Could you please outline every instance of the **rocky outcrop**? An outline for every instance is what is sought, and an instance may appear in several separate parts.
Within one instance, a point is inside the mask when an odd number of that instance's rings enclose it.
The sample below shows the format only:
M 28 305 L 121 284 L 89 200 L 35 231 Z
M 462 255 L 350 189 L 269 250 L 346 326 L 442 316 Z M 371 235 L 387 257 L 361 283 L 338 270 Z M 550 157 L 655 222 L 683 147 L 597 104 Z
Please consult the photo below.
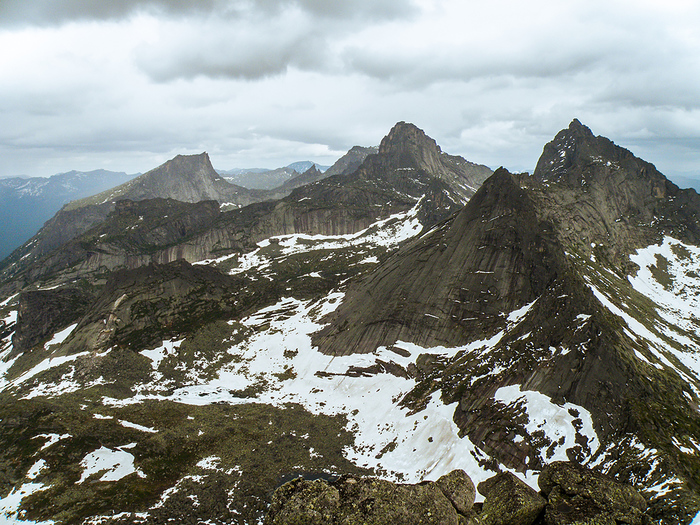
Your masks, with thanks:
M 441 489 L 440 483 L 428 482 L 415 485 L 402 485 L 379 479 L 345 476 L 332 483 L 321 480 L 308 481 L 301 479 L 294 480 L 282 486 L 274 493 L 269 511 L 264 523 L 268 525 L 315 524 L 321 525 L 332 524 L 383 525 L 392 524 L 413 525 L 426 524 L 459 525 L 461 515 Z M 460 494 L 457 498 L 465 505 L 469 499 Z M 450 482 L 452 497 L 458 488 Z M 463 474 L 459 476 L 468 478 Z
M 373 352 L 377 347 L 392 345 L 398 340 L 411 341 L 424 346 L 444 345 L 457 346 L 497 331 L 505 322 L 502 315 L 534 300 L 563 272 L 566 264 L 564 254 L 554 241 L 550 226 L 537 218 L 535 205 L 506 170 L 499 169 L 459 213 L 428 233 L 414 240 L 399 251 L 382 266 L 351 288 L 340 308 L 329 317 L 330 325 L 316 335 L 315 342 L 323 352 L 341 355 L 358 352 Z
M 12 340 L 13 346 L 12 357 L 31 349 L 36 345 L 44 342 L 53 334 L 79 320 L 88 310 L 94 298 L 90 292 L 73 287 L 60 289 L 25 292 L 20 294 L 16 329 Z
M 474 486 L 466 473 L 457 469 L 434 482 L 425 482 L 414 485 L 397 484 L 377 479 L 346 476 L 331 482 L 320 479 L 309 481 L 299 478 L 276 489 L 264 525 L 319 524 L 352 524 L 375 525 L 401 524 L 442 525 L 446 524 L 495 525 L 570 525 L 626 523 L 632 525 L 651 524 L 651 519 L 645 513 L 646 501 L 633 487 L 621 484 L 574 463 L 556 462 L 544 469 L 540 478 L 541 494 L 510 473 L 501 473 L 479 484 L 479 491 L 485 499 L 483 504 L 474 505 Z
M 372 154 L 375 154 L 379 151 L 377 146 L 370 147 L 354 146 L 344 155 L 340 158 L 329 168 L 324 173 L 325 177 L 336 175 L 347 175 L 352 173 L 357 170 L 367 157 Z
M 479 518 L 479 522 L 485 525 L 528 525 L 534 523 L 547 505 L 547 501 L 534 490 L 510 472 L 506 472 L 497 475 L 479 484 L 478 488 L 479 492 L 485 499 Z
M 176 337 L 212 320 L 234 316 L 235 312 L 246 309 L 246 301 L 237 295 L 243 288 L 241 279 L 225 275 L 209 266 L 193 266 L 183 261 L 177 261 L 167 265 L 151 264 L 134 269 L 114 272 L 99 295 L 91 302 L 89 310 L 81 317 L 73 337 L 64 345 L 68 352 L 103 350 L 112 346 L 135 349 L 150 348 L 168 338 Z
M 649 516 L 645 515 L 648 503 L 632 486 L 619 483 L 598 473 L 571 462 L 556 462 L 546 467 L 540 475 L 538 483 L 543 495 L 548 498 L 544 519 L 545 525 L 586 524 L 591 523 L 610 524 L 623 523 L 631 525 L 641 525 L 651 523 Z
M 603 136 L 594 136 L 590 129 L 574 119 L 567 129 L 561 131 L 544 148 L 532 177 L 522 177 L 522 183 L 534 190 L 542 216 L 554 223 L 563 242 L 589 255 L 594 245 L 597 257 L 625 267 L 624 257 L 636 249 L 658 241 L 664 233 L 692 243 L 700 242 L 700 198 L 694 190 L 681 190 L 654 167 Z

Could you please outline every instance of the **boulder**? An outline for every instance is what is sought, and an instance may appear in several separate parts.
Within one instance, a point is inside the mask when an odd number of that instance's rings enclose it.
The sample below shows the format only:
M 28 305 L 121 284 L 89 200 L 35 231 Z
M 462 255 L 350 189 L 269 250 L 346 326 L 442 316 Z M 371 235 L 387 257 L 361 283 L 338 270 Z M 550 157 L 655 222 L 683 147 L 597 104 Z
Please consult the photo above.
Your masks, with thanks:
M 538 483 L 543 493 L 549 499 L 545 512 L 545 525 L 610 524 L 624 523 L 631 525 L 642 525 L 648 521 L 644 513 L 647 506 L 645 499 L 630 485 L 619 483 L 603 475 L 571 462 L 554 462 L 544 468 L 539 477 Z
M 457 469 L 439 478 L 436 483 L 442 492 L 452 504 L 459 513 L 465 515 L 469 513 L 474 505 L 476 492 L 473 482 L 463 470 Z
M 321 479 L 308 481 L 300 478 L 283 485 L 274 492 L 265 525 L 321 525 L 327 523 L 336 512 L 339 506 L 339 491 Z
M 478 489 L 485 499 L 480 519 L 484 525 L 531 525 L 541 514 L 547 503 L 538 493 L 510 472 L 506 472 L 497 475 L 479 484 Z

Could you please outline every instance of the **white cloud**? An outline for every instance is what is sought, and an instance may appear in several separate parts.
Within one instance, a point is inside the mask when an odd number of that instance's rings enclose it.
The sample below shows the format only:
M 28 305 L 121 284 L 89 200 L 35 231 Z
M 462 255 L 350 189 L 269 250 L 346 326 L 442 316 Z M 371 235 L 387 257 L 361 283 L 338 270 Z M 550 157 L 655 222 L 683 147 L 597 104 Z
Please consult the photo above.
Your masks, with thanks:
M 207 0 L 203 2 L 151 0 L 99 3 L 83 0 L 39 0 L 31 3 L 10 0 L 0 3 L 0 48 L 14 51 L 0 55 L 0 110 L 4 116 L 0 136 L 0 175 L 47 175 L 71 169 L 103 168 L 134 172 L 147 170 L 177 154 L 208 150 L 216 167 L 275 166 L 306 158 L 329 163 L 355 144 L 376 145 L 397 120 L 411 121 L 426 130 L 447 151 L 477 162 L 519 170 L 532 170 L 544 144 L 574 117 L 659 167 L 664 173 L 700 172 L 697 166 L 700 147 L 699 100 L 695 93 L 700 82 L 700 6 L 690 0 L 557 2 L 553 0 L 474 2 L 444 0 L 327 2 L 320 0 Z

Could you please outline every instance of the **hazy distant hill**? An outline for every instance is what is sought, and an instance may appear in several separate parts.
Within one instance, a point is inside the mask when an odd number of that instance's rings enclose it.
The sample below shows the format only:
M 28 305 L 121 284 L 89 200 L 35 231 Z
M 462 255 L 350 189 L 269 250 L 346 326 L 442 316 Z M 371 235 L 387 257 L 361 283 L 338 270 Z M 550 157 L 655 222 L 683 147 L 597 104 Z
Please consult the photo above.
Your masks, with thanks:
M 88 172 L 72 171 L 55 175 L 51 177 L 13 177 L 0 179 L 0 240 L 0 261 L 4 258 L 38 231 L 44 223 L 48 220 L 67 202 L 86 197 L 124 183 L 139 175 L 101 170 L 95 170 Z
M 287 166 L 274 169 L 256 168 L 235 168 L 227 170 L 217 170 L 218 173 L 230 183 L 250 189 L 271 190 L 281 186 L 293 178 L 307 171 L 314 166 L 321 172 L 325 171 L 330 167 L 321 165 L 308 161 L 297 161 Z

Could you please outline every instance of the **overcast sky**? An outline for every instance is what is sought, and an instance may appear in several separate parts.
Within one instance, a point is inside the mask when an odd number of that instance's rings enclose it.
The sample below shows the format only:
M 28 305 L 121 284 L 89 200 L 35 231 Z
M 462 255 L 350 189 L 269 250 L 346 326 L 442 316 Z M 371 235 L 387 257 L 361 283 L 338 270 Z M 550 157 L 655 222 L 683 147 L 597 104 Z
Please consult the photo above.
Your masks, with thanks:
M 0 175 L 46 176 L 73 169 L 145 172 L 177 154 L 208 151 L 216 168 L 278 167 L 300 159 L 330 164 L 354 145 L 376 145 L 397 120 L 411 121 L 439 142 L 443 150 L 492 167 L 504 166 L 515 171 L 532 171 L 545 143 L 574 118 L 654 164 L 666 175 L 700 175 L 700 3 L 695 0 L 366 0 L 0 0 Z

